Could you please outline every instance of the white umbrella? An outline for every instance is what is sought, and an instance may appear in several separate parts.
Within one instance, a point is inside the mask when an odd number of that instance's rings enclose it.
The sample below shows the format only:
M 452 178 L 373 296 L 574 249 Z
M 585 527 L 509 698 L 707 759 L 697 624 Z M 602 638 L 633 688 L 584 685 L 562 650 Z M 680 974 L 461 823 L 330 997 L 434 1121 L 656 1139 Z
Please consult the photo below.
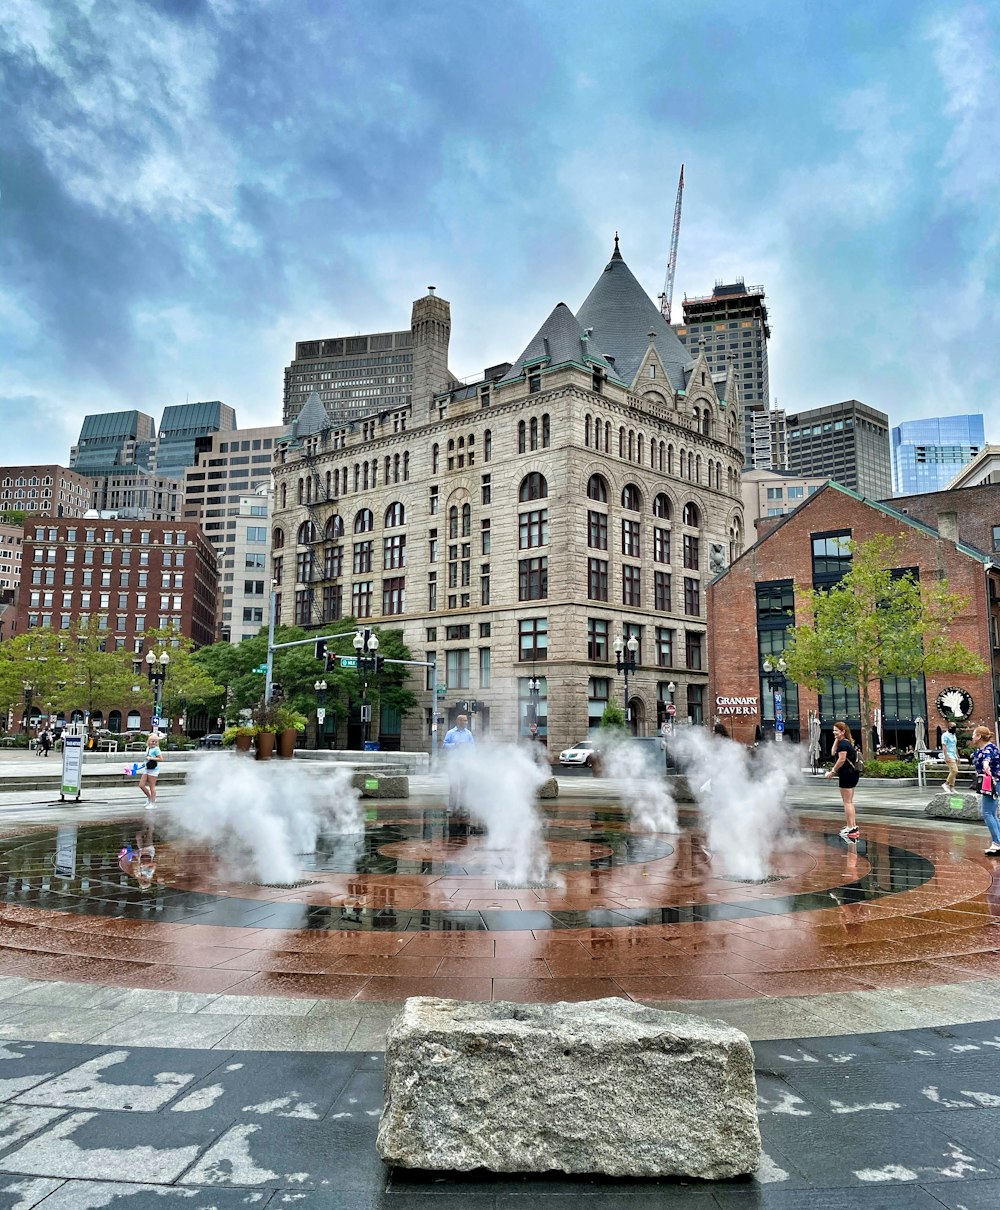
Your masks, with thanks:
M 915 753 L 920 756 L 927 752 L 925 722 L 921 717 L 917 717 L 914 721 L 915 727 Z
M 809 745 L 809 755 L 814 766 L 818 764 L 821 757 L 821 723 L 818 714 L 810 710 L 808 723 Z

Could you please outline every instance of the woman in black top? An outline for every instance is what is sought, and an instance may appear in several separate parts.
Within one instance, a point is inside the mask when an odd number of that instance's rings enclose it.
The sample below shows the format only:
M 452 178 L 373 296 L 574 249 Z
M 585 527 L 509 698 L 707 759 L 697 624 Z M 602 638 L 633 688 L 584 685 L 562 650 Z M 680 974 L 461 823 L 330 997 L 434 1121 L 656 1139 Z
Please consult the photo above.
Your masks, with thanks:
M 857 752 L 850 730 L 846 722 L 836 721 L 833 728 L 834 740 L 831 754 L 835 759 L 834 767 L 824 775 L 829 779 L 836 773 L 838 777 L 841 796 L 843 800 L 846 824 L 839 834 L 851 842 L 858 840 L 860 834 L 857 826 L 854 799 L 854 792 L 859 780 L 859 774 L 856 766 Z

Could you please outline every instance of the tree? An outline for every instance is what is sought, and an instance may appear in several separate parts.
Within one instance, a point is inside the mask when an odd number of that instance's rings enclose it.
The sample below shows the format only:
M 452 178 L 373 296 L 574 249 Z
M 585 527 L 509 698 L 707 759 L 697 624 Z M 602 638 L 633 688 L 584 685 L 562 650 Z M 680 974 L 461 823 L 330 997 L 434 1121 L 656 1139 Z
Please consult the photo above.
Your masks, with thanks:
M 16 717 L 26 708 L 29 696 L 33 704 L 42 706 L 57 698 L 60 684 L 65 678 L 64 655 L 60 648 L 60 632 L 41 627 L 13 637 L 0 643 L 0 709 L 5 714 L 9 707 Z
M 161 707 L 166 718 L 177 718 L 188 715 L 191 710 L 207 709 L 220 703 L 225 697 L 225 680 L 217 682 L 204 665 L 195 659 L 193 640 L 171 629 L 147 631 L 146 638 L 150 648 L 155 654 L 165 650 L 169 656 L 168 674 L 161 693 Z M 144 665 L 141 675 L 144 679 L 148 674 Z
M 600 723 L 600 730 L 626 730 L 626 720 L 624 710 L 615 702 L 609 700 L 604 709 Z
M 25 511 L 17 509 L 8 509 L 0 511 L 0 523 L 12 526 L 18 526 L 23 527 L 27 515 Z
M 950 592 L 946 581 L 918 582 L 910 573 L 893 571 L 903 539 L 881 534 L 864 543 L 850 542 L 852 569 L 836 584 L 825 590 L 797 590 L 797 598 L 810 622 L 793 628 L 790 645 L 784 652 L 788 678 L 818 692 L 829 677 L 859 687 L 863 743 L 868 743 L 872 722 L 871 687 L 881 679 L 943 673 L 981 674 L 986 668 L 981 659 L 948 635 L 953 621 L 968 605 L 967 599 Z
M 135 674 L 136 655 L 131 650 L 118 646 L 109 651 L 108 631 L 100 626 L 107 619 L 103 616 L 91 615 L 85 624 L 77 623 L 68 629 L 57 632 L 64 652 L 59 697 L 64 711 L 82 707 L 92 717 L 96 709 L 105 710 L 118 707 L 137 708 L 149 701 L 151 692 L 145 681 L 144 673 Z

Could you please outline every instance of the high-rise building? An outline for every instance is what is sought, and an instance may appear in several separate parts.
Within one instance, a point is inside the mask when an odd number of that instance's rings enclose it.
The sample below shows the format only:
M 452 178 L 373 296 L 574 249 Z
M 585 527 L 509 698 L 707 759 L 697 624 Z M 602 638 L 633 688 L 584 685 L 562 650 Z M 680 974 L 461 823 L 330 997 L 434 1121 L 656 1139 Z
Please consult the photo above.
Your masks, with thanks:
M 888 421 L 886 414 L 856 400 L 848 401 L 787 415 L 787 470 L 797 476 L 828 478 L 871 499 L 883 499 L 890 494 L 892 481 Z
M 552 752 L 582 739 L 624 690 L 615 670 L 615 639 L 636 640 L 636 671 L 627 684 L 632 727 L 650 735 L 664 719 L 708 721 L 704 595 L 707 582 L 743 549 L 742 438 L 734 366 L 716 373 L 703 354 L 693 358 L 624 262 L 617 245 L 577 314 L 559 303 L 525 345 L 526 332 L 507 334 L 520 356 L 460 386 L 447 370 L 448 303 L 432 294 L 416 302 L 412 317 L 414 379 L 409 407 L 337 425 L 306 395 L 276 456 L 272 566 L 280 622 L 333 631 L 341 617 L 400 630 L 415 659 L 437 661 L 441 698 L 435 710 L 423 671 L 409 683 L 421 706 L 403 719 L 387 708 L 371 720 L 382 746 L 425 747 L 438 711 L 450 720 L 468 699 L 480 704 L 473 726 L 505 739 L 526 736 L 531 719 Z M 360 696 L 350 703 L 347 746 L 360 745 Z M 330 741 L 337 719 L 327 714 Z
M 0 512 L 11 510 L 62 516 L 80 516 L 91 507 L 91 484 L 84 475 L 58 465 L 37 465 L 0 466 Z
M 236 413 L 232 407 L 217 400 L 166 406 L 162 415 L 155 450 L 155 469 L 160 477 L 183 480 L 185 469 L 194 465 L 196 454 L 214 434 L 230 432 L 236 428 Z
M 732 283 L 717 282 L 710 296 L 683 298 L 683 324 L 676 326 L 677 335 L 693 355 L 700 350 L 714 373 L 724 372 L 731 366 L 736 372 L 739 400 L 743 410 L 742 429 L 745 463 L 747 467 L 782 466 L 775 459 L 769 413 L 769 383 L 767 342 L 770 330 L 763 286 L 748 287 L 740 279 Z
M 185 472 L 182 513 L 184 521 L 197 520 L 216 553 L 221 573 L 218 622 L 221 638 L 237 643 L 256 634 L 266 620 L 270 539 L 271 467 L 277 442 L 288 433 L 285 425 L 220 431 L 199 439 L 194 464 Z
M 893 427 L 891 433 L 893 464 L 893 495 L 900 496 L 942 490 L 948 486 L 963 467 L 969 464 L 985 445 L 984 414 L 966 414 L 907 421 Z

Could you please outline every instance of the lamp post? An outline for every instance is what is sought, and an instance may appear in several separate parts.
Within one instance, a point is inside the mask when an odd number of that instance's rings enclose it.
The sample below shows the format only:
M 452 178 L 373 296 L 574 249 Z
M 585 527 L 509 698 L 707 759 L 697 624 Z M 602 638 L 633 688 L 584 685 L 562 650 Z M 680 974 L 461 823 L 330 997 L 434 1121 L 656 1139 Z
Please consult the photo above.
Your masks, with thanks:
M 163 651 L 158 658 L 154 651 L 150 650 L 146 655 L 147 677 L 154 690 L 154 704 L 153 717 L 159 724 L 163 688 L 167 675 L 170 658 L 167 652 Z
M 314 690 L 316 695 L 317 707 L 316 713 L 317 717 L 317 739 L 316 743 L 317 749 L 321 746 L 321 740 L 326 711 L 325 706 L 326 694 L 328 686 L 325 680 L 317 680 L 314 684 Z
M 670 735 L 674 734 L 676 711 L 675 699 L 676 685 L 672 680 L 667 685 L 667 691 L 669 695 L 669 701 L 667 709 L 667 714 Z
M 369 672 L 381 671 L 381 657 L 377 656 L 379 641 L 377 636 L 368 627 L 355 633 L 353 645 L 358 657 L 358 671 L 362 681 L 362 695 L 361 718 L 363 733 L 363 747 L 368 741 L 368 729 L 371 717 L 371 707 L 367 700 L 368 683 L 367 676 Z
M 23 682 L 24 700 L 24 714 L 22 724 L 24 730 L 27 735 L 30 724 L 30 719 L 33 700 L 34 687 L 32 683 L 26 681 Z
M 635 673 L 637 665 L 637 653 L 639 646 L 638 639 L 633 635 L 626 641 L 620 633 L 614 640 L 613 647 L 616 658 L 616 672 L 624 675 L 625 720 L 627 724 L 631 724 L 631 712 L 628 685 L 629 675 Z
M 527 684 L 529 699 L 527 716 L 527 720 L 529 727 L 529 732 L 533 738 L 537 738 L 537 731 L 531 732 L 530 728 L 537 725 L 538 717 L 537 706 L 540 694 L 541 686 L 540 680 L 533 674 L 528 680 Z
M 776 660 L 769 656 L 764 659 L 762 668 L 773 696 L 775 713 L 775 739 L 779 742 L 783 740 L 785 726 L 784 721 L 784 691 L 787 683 L 785 673 L 788 668 L 783 656 L 779 655 Z

